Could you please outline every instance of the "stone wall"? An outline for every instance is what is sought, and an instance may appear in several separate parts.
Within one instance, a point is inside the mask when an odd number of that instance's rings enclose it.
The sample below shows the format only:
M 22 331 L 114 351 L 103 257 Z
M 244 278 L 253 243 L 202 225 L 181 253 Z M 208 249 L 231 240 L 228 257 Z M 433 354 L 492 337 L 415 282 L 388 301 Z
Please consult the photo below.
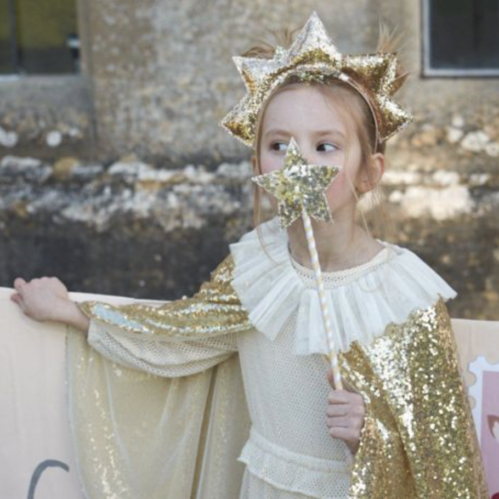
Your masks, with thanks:
M 389 142 L 387 153 L 389 165 L 385 178 L 386 210 L 396 229 L 390 239 L 417 252 L 459 291 L 459 297 L 450 304 L 453 316 L 497 319 L 499 302 L 499 176 L 499 88 L 494 78 L 425 78 L 421 76 L 420 2 L 389 0 L 317 3 L 309 2 L 264 3 L 211 0 L 201 4 L 190 0 L 177 4 L 163 0 L 147 0 L 139 4 L 130 0 L 79 0 L 79 22 L 83 53 L 83 75 L 0 79 L 0 221 L 0 285 L 10 286 L 15 276 L 59 275 L 72 289 L 164 299 L 191 293 L 227 253 L 227 246 L 250 227 L 249 151 L 218 127 L 218 122 L 244 94 L 244 87 L 230 58 L 261 38 L 272 39 L 265 30 L 302 24 L 316 8 L 342 52 L 366 52 L 375 47 L 379 17 L 406 33 L 405 62 L 411 76 L 397 98 L 415 114 L 415 122 Z
M 114 294 L 144 298 L 173 299 L 192 294 L 228 252 L 228 244 L 237 240 L 251 225 L 252 200 L 249 161 L 238 164 L 223 163 L 215 170 L 209 171 L 202 165 L 190 165 L 177 170 L 155 168 L 130 156 L 110 165 L 84 164 L 68 157 L 50 165 L 35 159 L 7 156 L 0 163 L 0 227 L 3 236 L 0 241 L 0 284 L 9 287 L 16 276 L 27 278 L 56 275 L 72 290 Z M 453 317 L 496 318 L 499 304 L 499 222 L 496 215 L 499 207 L 499 175 L 479 170 L 464 174 L 457 169 L 437 169 L 408 162 L 407 168 L 386 172 L 383 184 L 385 215 L 383 225 L 392 229 L 373 234 L 413 250 L 459 292 L 458 298 L 449 303 Z M 364 206 L 367 216 L 378 213 L 367 202 Z
M 30 155 L 51 161 L 66 155 L 76 155 L 82 158 L 90 158 L 96 146 L 90 93 L 85 79 L 76 76 L 46 77 L 33 76 L 24 78 L 8 77 L 0 78 L 0 157 L 11 155 Z

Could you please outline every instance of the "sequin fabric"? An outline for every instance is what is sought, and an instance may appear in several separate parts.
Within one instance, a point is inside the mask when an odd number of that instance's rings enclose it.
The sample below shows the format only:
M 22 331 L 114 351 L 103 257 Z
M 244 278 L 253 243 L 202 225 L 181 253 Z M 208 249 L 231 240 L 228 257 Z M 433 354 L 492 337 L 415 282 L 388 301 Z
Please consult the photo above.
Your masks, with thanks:
M 97 319 L 107 324 L 121 328 L 125 331 L 140 334 L 149 334 L 184 340 L 213 337 L 250 330 L 252 327 L 248 319 L 247 315 L 231 285 L 233 262 L 229 255 L 217 268 L 212 274 L 211 280 L 204 283 L 198 292 L 193 297 L 181 299 L 158 306 L 137 303 L 117 307 L 106 303 L 96 301 L 74 302 L 87 317 Z
M 422 498 L 427 499 L 473 498 L 488 499 L 486 480 L 463 378 L 459 365 L 458 354 L 445 301 L 441 297 L 434 306 L 415 310 L 403 324 L 389 324 L 382 335 L 367 346 L 354 341 L 348 352 L 338 354 L 342 375 L 363 395 L 366 402 L 366 418 L 352 472 L 350 499 Z
M 171 378 L 156 376 L 112 362 L 91 348 L 79 331 L 69 329 L 67 339 L 67 372 L 69 417 L 72 431 L 75 462 L 82 489 L 82 497 L 89 499 L 186 499 L 194 497 L 201 499 L 234 499 L 238 497 L 245 466 L 236 460 L 248 436 L 250 422 L 247 409 L 238 358 L 236 354 L 214 367 L 190 376 Z
M 387 325 L 385 332 L 368 344 L 353 341 L 348 351 L 339 353 L 338 358 L 343 379 L 364 397 L 366 404 L 366 417 L 359 448 L 354 460 L 351 476 L 350 499 L 405 499 L 488 498 L 484 471 L 463 378 L 460 371 L 457 351 L 445 302 L 440 298 L 433 306 L 414 310 L 403 323 Z M 213 273 L 211 281 L 205 283 L 194 297 L 168 303 L 160 307 L 137 305 L 112 306 L 98 302 L 81 302 L 79 307 L 90 317 L 138 335 L 164 335 L 167 339 L 200 341 L 224 334 L 254 331 L 244 310 L 231 286 L 234 264 L 228 257 Z M 80 393 L 87 393 L 99 378 L 92 379 L 82 371 L 82 386 L 87 387 Z M 104 435 L 114 432 L 103 420 L 97 423 Z M 120 489 L 112 488 L 105 497 L 118 497 Z M 97 445 L 96 441 L 80 442 L 81 446 Z M 116 384 L 120 378 L 117 367 Z M 176 445 L 184 446 L 182 438 Z M 218 440 L 216 445 L 222 445 L 224 440 Z M 169 440 L 163 443 L 169 448 Z M 120 462 L 118 454 L 114 462 Z M 128 431 L 135 433 L 132 426 Z
M 294 138 L 292 138 L 288 146 L 283 168 L 266 174 L 253 177 L 253 181 L 276 197 L 278 201 L 278 214 L 282 228 L 288 227 L 301 216 L 303 211 L 318 221 L 331 222 L 332 219 L 325 192 L 339 171 L 338 167 L 309 164 L 302 154 Z
M 234 137 L 250 147 L 254 147 L 256 128 L 262 106 L 276 88 L 291 81 L 320 81 L 341 80 L 356 90 L 364 99 L 371 110 L 375 122 L 378 142 L 385 141 L 412 121 L 412 115 L 393 100 L 392 96 L 399 88 L 402 80 L 396 75 L 398 61 L 395 53 L 382 53 L 351 55 L 341 54 L 330 39 L 317 13 L 313 13 L 289 49 L 278 47 L 272 59 L 255 58 L 238 56 L 232 58 L 246 86 L 247 94 L 225 117 L 219 124 Z

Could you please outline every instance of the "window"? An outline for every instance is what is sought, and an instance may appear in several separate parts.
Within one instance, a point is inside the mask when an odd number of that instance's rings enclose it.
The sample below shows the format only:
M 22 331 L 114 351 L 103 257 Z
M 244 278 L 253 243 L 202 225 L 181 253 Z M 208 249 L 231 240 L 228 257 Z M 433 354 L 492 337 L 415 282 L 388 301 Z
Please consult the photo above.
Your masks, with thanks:
M 76 7 L 75 0 L 0 0 L 0 74 L 63 74 L 79 72 L 79 42 L 76 23 Z
M 499 76 L 499 0 L 423 0 L 423 74 L 430 76 Z

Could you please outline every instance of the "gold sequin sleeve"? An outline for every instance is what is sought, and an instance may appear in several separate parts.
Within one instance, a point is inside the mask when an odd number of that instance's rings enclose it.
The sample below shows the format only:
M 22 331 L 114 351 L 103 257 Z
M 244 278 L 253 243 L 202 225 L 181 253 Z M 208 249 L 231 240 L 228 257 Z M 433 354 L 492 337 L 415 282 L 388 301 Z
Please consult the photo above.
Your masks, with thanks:
M 452 499 L 489 499 L 484 470 L 463 376 L 460 370 L 458 352 L 444 299 L 440 298 L 433 306 L 415 310 L 403 324 L 389 324 L 384 333 L 367 346 L 354 342 L 348 352 L 340 353 L 339 360 L 343 375 L 363 396 L 366 403 L 366 417 L 359 447 L 352 466 L 350 499 Z
M 224 334 L 241 332 L 249 329 L 250 325 L 247 315 L 231 285 L 234 263 L 229 255 L 213 272 L 210 280 L 202 284 L 200 290 L 192 297 L 169 302 L 159 306 L 155 306 L 138 303 L 116 306 L 97 301 L 88 301 L 77 303 L 78 308 L 89 317 L 133 333 L 160 335 L 174 339 L 198 339 L 217 336 Z
M 202 284 L 200 289 L 194 296 L 158 305 L 139 303 L 120 305 L 113 305 L 99 301 L 75 302 L 80 310 L 90 319 L 88 338 L 89 343 L 104 356 L 116 362 L 161 376 L 173 377 L 194 374 L 223 361 L 237 350 L 237 335 L 252 329 L 246 313 L 231 285 L 233 268 L 233 259 L 229 255 L 213 272 L 210 280 Z

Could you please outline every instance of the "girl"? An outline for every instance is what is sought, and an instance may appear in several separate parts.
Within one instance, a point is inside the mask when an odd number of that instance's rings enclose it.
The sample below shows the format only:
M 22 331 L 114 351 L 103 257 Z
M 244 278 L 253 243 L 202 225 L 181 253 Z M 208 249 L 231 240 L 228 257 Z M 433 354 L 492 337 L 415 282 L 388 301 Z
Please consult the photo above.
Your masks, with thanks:
M 341 169 L 326 193 L 334 224 L 313 223 L 343 379 L 348 390 L 334 390 L 312 267 L 302 224 L 298 220 L 287 230 L 280 229 L 277 217 L 261 224 L 230 246 L 230 254 L 194 297 L 156 307 L 141 304 L 114 306 L 99 302 L 72 303 L 64 286 L 57 278 L 15 279 L 13 300 L 33 319 L 64 322 L 86 333 L 89 343 L 105 357 L 123 365 L 163 377 L 178 378 L 204 372 L 238 354 L 251 427 L 238 460 L 246 465 L 236 493 L 241 499 L 358 498 L 423 498 L 488 497 L 466 394 L 458 368 L 444 301 L 457 295 L 455 291 L 410 250 L 375 238 L 355 222 L 359 199 L 379 185 L 385 169 L 385 141 L 411 120 L 409 114 L 390 99 L 403 80 L 392 54 L 385 54 L 386 40 L 380 42 L 376 55 L 340 57 L 315 12 L 288 48 L 256 48 L 235 60 L 248 88 L 248 96 L 225 118 L 223 125 L 231 134 L 254 148 L 253 164 L 256 175 L 281 169 L 287 146 L 293 136 L 310 164 L 335 165 Z M 219 484 L 235 480 L 226 474 L 211 488 L 198 488 L 198 497 L 236 497 L 234 490 Z M 225 431 L 213 444 L 209 456 L 221 453 L 220 442 L 228 446 L 235 437 Z M 198 483 L 213 483 L 206 475 L 223 473 L 205 462 Z M 218 418 L 231 419 L 221 405 L 214 404 Z M 261 194 L 257 189 L 255 214 L 258 220 Z M 132 497 L 157 497 L 136 489 Z M 167 497 L 178 497 L 169 483 Z M 354 456 L 350 466 L 348 452 Z

